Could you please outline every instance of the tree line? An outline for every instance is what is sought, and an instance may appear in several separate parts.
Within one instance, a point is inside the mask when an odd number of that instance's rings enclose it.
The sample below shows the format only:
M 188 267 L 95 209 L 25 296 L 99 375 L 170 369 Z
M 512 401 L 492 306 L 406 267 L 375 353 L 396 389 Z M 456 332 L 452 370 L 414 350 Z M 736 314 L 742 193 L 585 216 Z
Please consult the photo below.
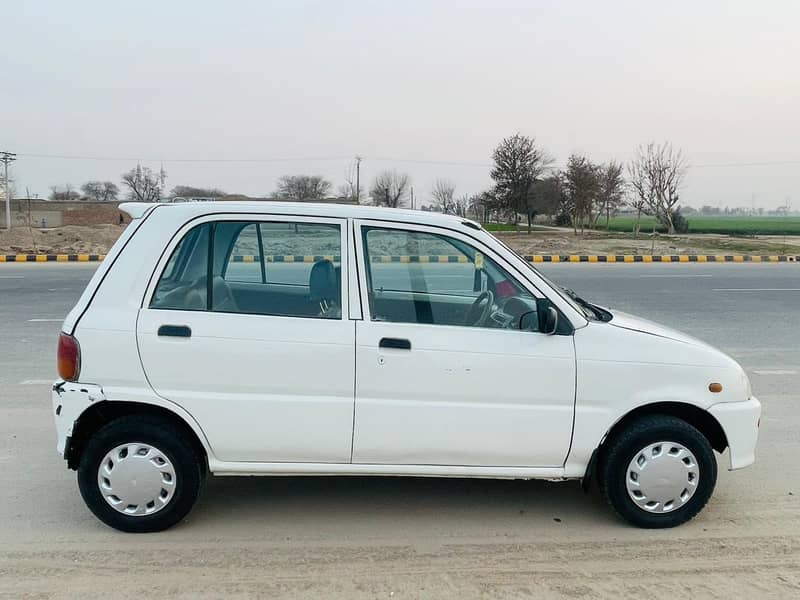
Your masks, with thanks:
M 494 185 L 481 193 L 456 198 L 454 184 L 440 180 L 435 183 L 432 194 L 435 208 L 447 213 L 472 217 L 482 222 L 503 221 L 515 223 L 524 217 L 529 232 L 537 215 L 549 216 L 555 225 L 572 227 L 575 232 L 597 228 L 602 219 L 607 226 L 611 217 L 625 206 L 637 213 L 636 234 L 643 214 L 655 216 L 659 224 L 670 233 L 685 232 L 689 225 L 680 213 L 679 192 L 687 171 L 687 161 L 679 150 L 674 150 L 669 143 L 657 145 L 653 143 L 637 148 L 634 157 L 627 165 L 613 160 L 606 163 L 596 163 L 584 155 L 570 154 L 563 169 L 554 168 L 554 157 L 537 145 L 533 137 L 516 134 L 501 140 L 492 153 L 493 166 L 490 173 Z
M 517 133 L 502 140 L 492 152 L 491 187 L 481 193 L 456 195 L 456 185 L 448 179 L 437 179 L 429 193 L 433 203 L 419 208 L 476 219 L 482 222 L 517 222 L 525 218 L 529 232 L 537 215 L 547 216 L 557 225 L 572 227 L 575 232 L 598 228 L 603 221 L 608 228 L 609 220 L 625 206 L 637 214 L 635 230 L 637 234 L 642 215 L 653 215 L 661 227 L 670 233 L 688 231 L 688 223 L 680 213 L 679 192 L 687 172 L 688 164 L 683 154 L 669 143 L 657 144 L 653 143 L 637 148 L 632 159 L 627 165 L 615 160 L 599 164 L 584 155 L 570 155 L 563 169 L 554 168 L 554 158 L 536 143 L 534 138 Z M 339 190 L 339 198 L 394 208 L 408 207 L 412 189 L 410 175 L 387 169 L 377 175 L 369 186 L 366 199 L 350 178 Z M 279 199 L 302 201 L 322 200 L 331 196 L 333 185 L 321 176 L 296 175 L 281 177 L 272 196 Z
M 554 158 L 531 137 L 517 133 L 501 140 L 492 152 L 491 187 L 477 194 L 456 194 L 456 185 L 446 179 L 437 179 L 430 191 L 432 203 L 419 208 L 473 218 L 482 222 L 511 222 L 517 224 L 524 218 L 530 231 L 537 216 L 546 216 L 556 225 L 572 227 L 575 232 L 597 228 L 602 221 L 607 227 L 612 216 L 625 207 L 636 213 L 636 234 L 642 215 L 653 215 L 661 227 L 670 233 L 685 232 L 689 225 L 679 210 L 680 191 L 688 169 L 688 163 L 682 152 L 668 143 L 640 145 L 627 165 L 614 160 L 598 164 L 585 155 L 571 154 L 564 168 L 556 168 Z M 393 208 L 407 207 L 414 200 L 410 174 L 391 169 L 379 173 L 365 189 L 361 188 L 357 173 L 351 166 L 345 174 L 345 183 L 338 188 L 335 198 Z M 295 201 L 317 201 L 332 198 L 333 184 L 321 175 L 301 175 L 280 176 L 275 190 L 267 197 Z M 161 200 L 166 173 L 138 165 L 120 177 L 128 199 L 145 202 Z M 77 191 L 68 185 L 51 187 L 52 200 L 76 200 L 117 201 L 121 188 L 111 181 L 88 181 Z M 175 186 L 169 194 L 173 197 L 215 198 L 226 195 L 221 189 L 186 186 Z

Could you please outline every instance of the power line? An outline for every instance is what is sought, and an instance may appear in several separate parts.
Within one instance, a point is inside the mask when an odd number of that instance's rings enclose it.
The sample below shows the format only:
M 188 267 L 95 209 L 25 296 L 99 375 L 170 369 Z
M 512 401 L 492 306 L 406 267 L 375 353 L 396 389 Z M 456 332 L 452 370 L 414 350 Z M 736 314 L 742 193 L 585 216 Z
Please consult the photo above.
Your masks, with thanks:
M 346 160 L 346 157 L 287 157 L 265 158 L 235 158 L 231 159 L 219 158 L 196 158 L 144 157 L 119 157 L 79 155 L 42 154 L 36 153 L 19 153 L 19 156 L 29 158 L 69 160 L 87 160 L 121 162 L 125 161 L 164 162 L 178 163 L 182 162 L 211 163 L 255 163 L 278 162 L 331 161 Z
M 136 161 L 178 163 L 278 163 L 301 162 L 319 162 L 351 160 L 351 157 L 341 156 L 281 157 L 241 158 L 198 158 L 111 156 L 73 155 L 33 153 L 18 153 L 17 156 L 34 159 L 80 160 L 119 162 L 131 162 Z M 439 166 L 447 166 L 481 168 L 492 168 L 492 163 L 441 160 L 378 156 L 369 158 L 373 161 Z M 737 168 L 800 165 L 800 160 L 774 160 L 772 161 L 762 161 L 690 164 L 689 168 Z M 554 165 L 554 168 L 564 168 L 564 165 Z

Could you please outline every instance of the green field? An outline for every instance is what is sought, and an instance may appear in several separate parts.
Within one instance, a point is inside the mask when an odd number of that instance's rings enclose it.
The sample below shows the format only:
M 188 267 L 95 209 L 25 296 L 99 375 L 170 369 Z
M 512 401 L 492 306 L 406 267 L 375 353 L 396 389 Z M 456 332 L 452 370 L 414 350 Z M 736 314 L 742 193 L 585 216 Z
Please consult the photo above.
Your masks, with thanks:
M 800 216 L 778 217 L 763 216 L 741 217 L 708 216 L 686 215 L 689 225 L 689 233 L 709 233 L 739 235 L 800 235 Z M 636 221 L 635 217 L 627 216 L 620 216 L 611 218 L 609 226 L 611 231 L 624 232 L 632 232 Z M 652 232 L 655 221 L 653 217 L 643 216 L 641 220 L 641 233 Z M 605 222 L 601 220 L 598 224 L 598 229 L 605 230 Z

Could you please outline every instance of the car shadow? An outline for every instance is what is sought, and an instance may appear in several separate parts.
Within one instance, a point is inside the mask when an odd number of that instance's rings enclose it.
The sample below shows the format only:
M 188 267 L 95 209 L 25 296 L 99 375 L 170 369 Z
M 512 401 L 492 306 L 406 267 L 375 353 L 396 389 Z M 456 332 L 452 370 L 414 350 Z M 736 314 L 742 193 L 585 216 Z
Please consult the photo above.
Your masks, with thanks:
M 278 525 L 288 532 L 287 523 L 302 523 L 304 528 L 330 529 L 332 523 L 356 525 L 380 532 L 383 525 L 400 521 L 416 525 L 426 525 L 462 532 L 483 527 L 513 528 L 521 523 L 593 523 L 605 527 L 611 522 L 620 523 L 595 488 L 584 494 L 578 481 L 560 482 L 447 478 L 317 476 L 313 477 L 209 477 L 201 499 L 189 519 L 196 525 L 212 525 L 216 522 L 251 527 Z

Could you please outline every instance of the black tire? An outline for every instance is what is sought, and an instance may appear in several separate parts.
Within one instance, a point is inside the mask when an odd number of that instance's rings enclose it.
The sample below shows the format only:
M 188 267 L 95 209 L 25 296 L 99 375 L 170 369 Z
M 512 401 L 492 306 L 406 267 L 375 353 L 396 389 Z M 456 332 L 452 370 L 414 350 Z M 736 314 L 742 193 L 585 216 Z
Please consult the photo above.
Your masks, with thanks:
M 183 431 L 164 419 L 148 415 L 133 415 L 119 418 L 105 425 L 89 439 L 81 456 L 77 475 L 80 492 L 86 504 L 95 516 L 108 525 L 120 531 L 138 533 L 162 531 L 182 520 L 189 512 L 197 500 L 206 475 L 205 459 L 197 453 Z M 111 506 L 104 498 L 97 481 L 100 463 L 109 451 L 119 445 L 133 442 L 141 442 L 153 445 L 167 456 L 175 469 L 175 489 L 172 497 L 164 507 L 153 514 L 137 516 L 123 514 Z
M 644 528 L 669 528 L 687 522 L 701 511 L 713 493 L 717 477 L 717 464 L 713 449 L 705 436 L 693 426 L 679 418 L 663 415 L 652 415 L 638 419 L 627 426 L 606 443 L 603 449 L 599 466 L 599 484 L 601 492 L 616 513 L 631 524 Z M 695 455 L 699 469 L 698 485 L 694 493 L 684 505 L 666 513 L 652 513 L 638 506 L 631 498 L 627 490 L 626 481 L 628 467 L 636 454 L 649 445 L 662 441 L 671 441 L 682 445 Z

